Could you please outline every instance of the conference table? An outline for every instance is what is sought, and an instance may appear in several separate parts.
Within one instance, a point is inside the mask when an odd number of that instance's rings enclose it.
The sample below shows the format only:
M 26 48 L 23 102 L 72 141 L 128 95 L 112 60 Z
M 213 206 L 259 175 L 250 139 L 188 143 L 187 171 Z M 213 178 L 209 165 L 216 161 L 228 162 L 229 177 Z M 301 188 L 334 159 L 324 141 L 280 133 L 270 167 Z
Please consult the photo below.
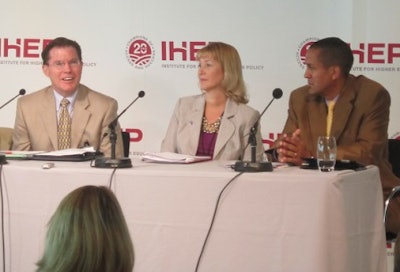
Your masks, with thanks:
M 2 168 L 2 180 L 4 217 L 5 267 L 8 272 L 26 272 L 35 270 L 35 264 L 43 252 L 47 223 L 63 197 L 75 188 L 88 184 L 108 186 L 114 191 L 121 205 L 129 227 L 135 250 L 135 263 L 134 272 L 184 272 L 195 271 L 198 262 L 198 272 L 242 272 L 247 271 L 290 272 L 297 271 L 312 272 L 347 271 L 351 272 L 386 271 L 385 233 L 382 221 L 383 207 L 382 193 L 378 169 L 372 165 L 361 171 L 345 170 L 328 173 L 279 165 L 272 172 L 244 173 L 232 180 L 238 173 L 231 169 L 226 162 L 211 161 L 189 164 L 167 164 L 142 162 L 139 157 L 132 157 L 133 168 L 120 168 L 112 175 L 113 169 L 91 167 L 91 162 L 55 162 L 55 168 L 42 169 L 43 161 L 25 160 L 18 161 L 10 160 Z M 205 239 L 221 192 L 220 200 L 210 234 L 206 243 Z M 200 253 L 204 243 L 204 251 L 200 259 Z

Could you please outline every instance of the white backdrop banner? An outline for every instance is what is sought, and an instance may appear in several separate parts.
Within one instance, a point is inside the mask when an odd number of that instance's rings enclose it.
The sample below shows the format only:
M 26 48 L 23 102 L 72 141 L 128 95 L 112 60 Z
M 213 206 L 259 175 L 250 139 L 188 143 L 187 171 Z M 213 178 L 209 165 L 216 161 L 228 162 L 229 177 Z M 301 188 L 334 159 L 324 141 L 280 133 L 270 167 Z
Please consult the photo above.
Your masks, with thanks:
M 400 25 L 400 1 L 352 0 L 311 0 L 307 1 L 287 0 L 278 1 L 266 0 L 235 1 L 225 0 L 209 0 L 201 1 L 173 0 L 169 1 L 99 0 L 69 1 L 65 0 L 11 1 L 0 0 L 0 72 L 1 76 L 0 95 L 1 105 L 17 94 L 23 87 L 29 94 L 50 84 L 42 72 L 40 53 L 48 41 L 61 35 L 75 40 L 81 45 L 83 52 L 84 68 L 81 82 L 91 88 L 116 98 L 121 112 L 135 98 L 141 89 L 147 94 L 135 103 L 120 119 L 122 128 L 131 133 L 131 153 L 147 151 L 158 151 L 175 104 L 179 97 L 199 93 L 195 55 L 200 48 L 211 41 L 222 41 L 234 45 L 241 55 L 245 80 L 249 89 L 250 105 L 261 112 L 272 98 L 273 89 L 279 87 L 284 91 L 283 97 L 273 103 L 261 120 L 262 133 L 266 149 L 276 139 L 283 127 L 287 114 L 288 100 L 291 90 L 305 84 L 303 59 L 308 43 L 329 36 L 337 36 L 349 43 L 355 55 L 353 74 L 363 74 L 379 82 L 387 88 L 392 97 L 391 116 L 388 133 L 390 137 L 398 137 L 400 133 L 399 116 L 400 54 L 400 40 L 398 36 Z M 0 126 L 13 127 L 16 103 L 12 102 L 0 111 Z

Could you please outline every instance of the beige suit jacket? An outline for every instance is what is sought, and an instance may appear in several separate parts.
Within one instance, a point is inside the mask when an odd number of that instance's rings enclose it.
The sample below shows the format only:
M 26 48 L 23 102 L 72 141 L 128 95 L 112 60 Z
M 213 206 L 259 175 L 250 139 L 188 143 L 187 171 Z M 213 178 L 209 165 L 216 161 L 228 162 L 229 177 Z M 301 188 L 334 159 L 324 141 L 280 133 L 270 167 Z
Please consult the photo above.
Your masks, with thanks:
M 366 165 L 372 164 L 379 167 L 384 196 L 387 197 L 393 187 L 400 184 L 400 180 L 392 173 L 391 166 L 388 160 L 388 129 L 390 105 L 391 101 L 390 96 L 386 89 L 378 83 L 363 76 L 356 76 L 350 75 L 342 92 L 335 104 L 331 134 L 336 137 L 338 149 L 337 159 L 354 160 Z M 301 136 L 309 149 L 315 157 L 317 138 L 326 134 L 326 124 L 327 106 L 323 97 L 308 94 L 309 86 L 304 86 L 293 91 L 290 96 L 288 116 L 283 133 L 293 133 L 297 128 L 301 128 Z M 396 227 L 388 227 L 397 229 L 396 234 L 400 229 L 400 216 L 397 218 Z M 400 215 L 400 204 L 396 212 Z
M 57 132 L 57 117 L 54 93 L 53 88 L 50 86 L 43 89 L 19 98 L 17 104 L 17 108 L 13 138 L 13 150 L 53 151 L 58 149 Z M 102 152 L 107 156 L 111 156 L 111 144 L 109 138 L 109 132 L 108 125 L 116 118 L 118 105 L 116 100 L 103 94 L 94 91 L 83 85 L 79 85 L 77 94 L 73 108 L 71 131 L 71 148 L 78 148 L 89 145 Z M 121 133 L 119 125 L 116 128 L 117 135 L 116 152 L 116 158 L 123 157 L 123 146 Z
M 251 148 L 247 145 L 249 133 L 252 127 L 259 117 L 259 112 L 244 104 L 239 104 L 230 99 L 228 99 L 222 119 L 215 146 L 213 159 L 218 160 L 236 160 L 240 159 L 251 160 Z M 190 155 L 195 155 L 198 148 L 200 134 L 205 103 L 204 95 L 198 95 L 180 98 L 177 103 L 173 114 L 165 137 L 162 143 L 161 151 L 173 152 Z M 264 151 L 261 137 L 260 126 L 259 124 L 256 135 L 257 142 L 256 157 L 258 161 L 262 159 Z

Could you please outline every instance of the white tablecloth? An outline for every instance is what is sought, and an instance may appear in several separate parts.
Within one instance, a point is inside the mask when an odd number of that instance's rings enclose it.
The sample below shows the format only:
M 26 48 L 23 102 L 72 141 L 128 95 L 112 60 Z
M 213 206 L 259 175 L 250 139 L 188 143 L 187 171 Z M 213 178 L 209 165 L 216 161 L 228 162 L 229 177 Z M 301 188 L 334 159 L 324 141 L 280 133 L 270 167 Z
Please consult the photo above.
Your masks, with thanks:
M 326 173 L 294 167 L 287 167 L 264 173 L 245 173 L 232 183 L 223 194 L 215 222 L 198 271 L 219 272 L 267 272 L 297 271 L 312 272 L 347 271 L 374 272 L 386 270 L 385 239 L 382 220 L 383 202 L 378 170 L 374 167 L 356 172 L 349 170 Z M 237 172 L 223 166 L 217 162 L 208 162 L 186 165 L 144 163 L 134 158 L 132 169 L 117 169 L 112 182 L 112 188 L 121 203 L 134 243 L 136 261 L 134 272 L 183 272 L 194 271 L 212 216 L 218 195 L 222 189 Z M 56 162 L 54 169 L 42 170 L 40 161 L 10 161 L 3 168 L 2 178 L 5 207 L 6 271 L 19 272 L 35 271 L 35 263 L 42 254 L 47 222 L 64 196 L 77 187 L 88 184 L 109 186 L 112 169 L 90 168 L 90 162 Z

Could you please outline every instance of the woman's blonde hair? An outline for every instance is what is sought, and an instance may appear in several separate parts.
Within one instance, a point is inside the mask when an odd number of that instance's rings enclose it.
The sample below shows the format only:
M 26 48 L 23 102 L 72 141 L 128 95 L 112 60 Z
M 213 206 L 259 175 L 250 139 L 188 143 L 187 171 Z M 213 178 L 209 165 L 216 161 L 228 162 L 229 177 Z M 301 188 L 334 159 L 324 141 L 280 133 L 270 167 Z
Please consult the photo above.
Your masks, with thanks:
M 221 42 L 210 42 L 209 44 L 202 48 L 197 52 L 197 60 L 205 56 L 211 56 L 212 58 L 220 63 L 224 72 L 224 79 L 222 84 L 225 90 L 225 94 L 232 99 L 238 103 L 248 103 L 247 92 L 243 77 L 241 60 L 238 51 L 232 46 L 228 44 Z
M 127 225 L 118 201 L 113 192 L 106 187 L 102 186 L 83 186 L 71 192 L 62 200 L 53 216 L 50 219 L 47 233 L 44 254 L 37 264 L 38 268 L 37 271 L 46 272 L 82 272 L 91 271 L 114 272 L 132 272 L 134 261 L 134 255 L 133 246 Z

